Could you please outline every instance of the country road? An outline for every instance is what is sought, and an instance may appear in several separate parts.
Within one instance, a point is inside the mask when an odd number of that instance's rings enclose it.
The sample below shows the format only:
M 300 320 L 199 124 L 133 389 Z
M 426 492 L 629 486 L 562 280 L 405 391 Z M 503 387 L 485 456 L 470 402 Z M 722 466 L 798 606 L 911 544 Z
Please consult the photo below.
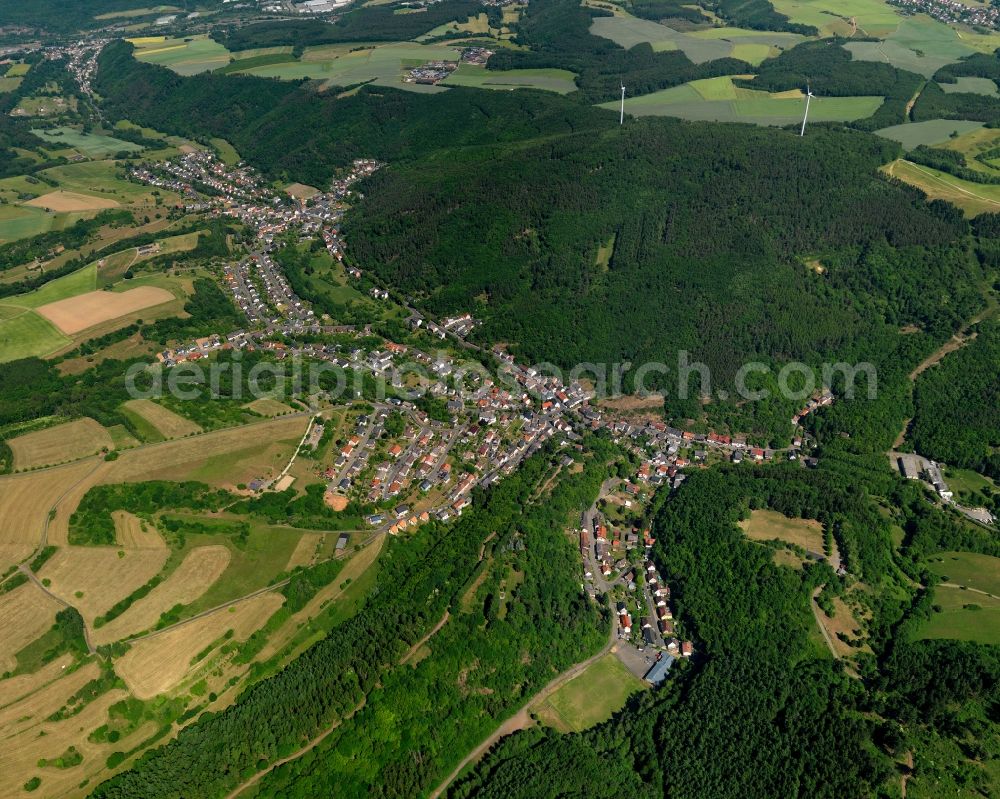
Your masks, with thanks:
M 65 607 L 75 609 L 71 604 L 50 591 L 36 576 L 27 566 L 22 564 L 18 566 L 18 571 L 26 575 L 29 580 L 48 596 Z M 96 653 L 96 649 L 92 644 L 86 624 L 83 624 L 83 632 L 88 651 L 92 655 Z

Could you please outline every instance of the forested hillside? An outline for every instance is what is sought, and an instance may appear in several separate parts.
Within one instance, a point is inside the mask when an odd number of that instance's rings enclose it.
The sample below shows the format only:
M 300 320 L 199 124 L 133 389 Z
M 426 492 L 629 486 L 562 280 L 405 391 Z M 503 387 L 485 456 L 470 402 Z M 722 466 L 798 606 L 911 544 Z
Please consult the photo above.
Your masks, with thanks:
M 535 93 L 500 93 L 454 90 L 432 97 L 369 87 L 343 100 L 302 86 L 257 78 L 209 75 L 187 78 L 132 60 L 128 44 L 111 45 L 102 56 L 98 82 L 111 115 L 193 137 L 222 136 L 272 176 L 323 185 L 335 167 L 355 157 L 374 156 L 391 162 L 365 187 L 367 201 L 344 220 L 352 258 L 434 313 L 471 311 L 486 321 L 481 338 L 504 341 L 525 359 L 563 364 L 658 361 L 674 368 L 680 349 L 713 368 L 714 387 L 692 385 L 688 403 L 679 400 L 675 373 L 647 387 L 672 388 L 668 412 L 699 417 L 698 390 L 730 389 L 735 372 L 746 360 L 819 362 L 825 359 L 870 360 L 882 367 L 900 362 L 898 328 L 913 324 L 930 336 L 904 342 L 915 353 L 954 331 L 980 305 L 981 266 L 962 242 L 968 226 L 953 207 L 923 201 L 919 192 L 877 176 L 878 168 L 898 155 L 897 144 L 856 132 L 818 128 L 806 139 L 777 130 L 647 118 L 619 128 L 613 115 L 568 99 Z M 725 404 L 712 409 L 718 422 L 781 442 L 795 403 L 758 403 L 733 417 Z M 829 265 L 821 274 L 803 264 L 816 256 Z M 599 246 L 613 250 L 608 264 L 597 263 Z M 830 69 L 831 82 L 841 59 L 837 48 Z
M 914 445 L 921 454 L 958 466 L 980 471 L 1000 480 L 1000 323 L 994 321 L 979 325 L 974 339 L 959 351 L 951 354 L 919 377 L 915 392 L 916 414 L 913 421 L 912 432 Z
M 530 731 L 502 740 L 471 774 L 452 788 L 450 797 L 620 796 L 809 797 L 895 796 L 907 751 L 922 763 L 917 779 L 925 786 L 959 784 L 978 791 L 989 791 L 988 765 L 997 748 L 987 717 L 996 698 L 1000 664 L 992 647 L 940 642 L 909 643 L 912 625 L 926 610 L 929 595 L 917 593 L 912 606 L 905 580 L 896 577 L 889 522 L 857 484 L 896 495 L 893 521 L 913 531 L 897 565 L 912 572 L 911 549 L 934 529 L 935 545 L 912 553 L 914 559 L 943 548 L 977 546 L 964 538 L 961 526 L 885 476 L 875 481 L 865 461 L 833 458 L 812 475 L 799 469 L 719 470 L 696 474 L 660 509 L 655 521 L 656 557 L 672 585 L 684 629 L 697 636 L 701 649 L 692 668 L 677 669 L 663 689 L 636 699 L 614 720 L 574 737 Z M 861 680 L 851 678 L 822 652 L 807 634 L 813 622 L 807 607 L 811 590 L 822 584 L 844 590 L 823 563 L 797 571 L 773 565 L 770 549 L 744 540 L 735 522 L 750 509 L 763 507 L 832 523 L 842 550 L 858 552 L 852 565 L 876 591 L 868 599 L 873 617 L 867 626 L 875 649 Z M 947 761 L 923 763 L 946 751 Z

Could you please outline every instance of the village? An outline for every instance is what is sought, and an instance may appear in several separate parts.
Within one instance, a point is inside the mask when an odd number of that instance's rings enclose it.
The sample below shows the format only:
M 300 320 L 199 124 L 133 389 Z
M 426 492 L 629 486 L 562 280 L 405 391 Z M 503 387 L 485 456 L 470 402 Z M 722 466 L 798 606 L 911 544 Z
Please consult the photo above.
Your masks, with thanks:
M 890 4 L 908 13 L 924 13 L 944 23 L 959 23 L 991 29 L 1000 29 L 1000 9 L 991 4 L 985 4 L 967 5 L 956 0 L 887 0 Z
M 801 422 L 810 414 L 834 402 L 829 390 L 817 391 L 789 421 L 794 432 L 791 448 L 776 450 L 752 445 L 746 436 L 681 430 L 656 419 L 629 419 L 603 408 L 591 390 L 519 363 L 500 346 L 484 351 L 469 338 L 480 322 L 469 313 L 433 320 L 377 284 L 368 293 L 379 302 L 402 302 L 409 330 L 441 345 L 435 353 L 382 338 L 374 346 L 372 328 L 338 324 L 337 320 L 315 314 L 309 303 L 296 295 L 273 255 L 279 236 L 292 232 L 302 240 L 319 237 L 335 263 L 342 264 L 348 247 L 338 228 L 356 183 L 384 165 L 371 159 L 358 160 L 326 190 L 303 201 L 272 189 L 246 165 L 227 167 L 210 151 L 196 151 L 164 163 L 139 165 L 131 170 L 131 179 L 180 193 L 186 212 L 238 220 L 255 235 L 248 256 L 222 267 L 224 282 L 248 321 L 248 328 L 204 338 L 162 351 L 157 357 L 166 366 L 205 359 L 220 350 L 265 351 L 279 361 L 294 357 L 323 363 L 381 386 L 379 397 L 338 397 L 322 392 L 307 398 L 314 417 L 298 451 L 307 454 L 313 477 L 325 483 L 324 501 L 333 511 L 366 507 L 364 540 L 381 533 L 398 535 L 427 521 L 456 519 L 471 503 L 473 492 L 502 479 L 551 441 L 558 449 L 575 445 L 586 432 L 603 432 L 633 457 L 638 467 L 630 479 L 606 482 L 595 504 L 583 514 L 578 532 L 583 584 L 595 601 L 607 600 L 615 610 L 616 656 L 637 676 L 655 685 L 667 678 L 674 659 L 692 657 L 695 645 L 680 635 L 670 606 L 670 589 L 650 558 L 654 541 L 643 519 L 647 501 L 658 488 L 675 489 L 685 480 L 685 470 L 721 461 L 759 463 L 784 458 L 815 466 Z M 294 482 L 289 465 L 280 475 L 262 475 L 247 486 L 249 493 L 288 490 Z M 500 364 L 495 373 L 468 367 L 458 352 L 474 352 L 477 366 L 486 354 Z M 360 282 L 363 271 L 347 263 L 345 275 Z M 447 413 L 427 413 L 428 397 Z M 573 462 L 566 453 L 559 468 Z

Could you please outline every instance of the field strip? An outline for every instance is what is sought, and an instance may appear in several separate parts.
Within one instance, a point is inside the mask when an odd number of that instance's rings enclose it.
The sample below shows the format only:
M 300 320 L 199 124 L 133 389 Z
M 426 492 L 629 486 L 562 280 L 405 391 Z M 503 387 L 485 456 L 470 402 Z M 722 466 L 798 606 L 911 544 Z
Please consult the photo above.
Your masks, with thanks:
M 979 195 L 956 184 L 951 183 L 943 179 L 931 172 L 914 163 L 903 159 L 906 163 L 929 178 L 950 189 L 953 189 L 979 200 L 996 205 L 1000 205 L 1000 201 Z

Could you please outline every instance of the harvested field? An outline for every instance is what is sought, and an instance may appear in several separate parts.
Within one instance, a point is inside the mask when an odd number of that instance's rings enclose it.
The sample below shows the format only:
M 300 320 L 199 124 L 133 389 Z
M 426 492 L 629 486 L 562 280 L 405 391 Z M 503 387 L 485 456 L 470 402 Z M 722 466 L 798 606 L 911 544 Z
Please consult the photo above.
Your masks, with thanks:
M 116 511 L 112 514 L 115 524 L 117 541 L 121 547 L 127 550 L 167 550 L 166 545 L 161 536 L 150 526 L 134 515 L 124 511 Z
M 14 465 L 17 470 L 38 466 L 57 464 L 86 457 L 97 453 L 104 449 L 112 449 L 114 445 L 110 435 L 104 427 L 91 418 L 83 418 L 52 427 L 15 437 L 8 442 L 14 454 Z
M 166 548 L 125 551 L 124 557 L 120 557 L 118 547 L 70 547 L 61 548 L 41 569 L 38 577 L 51 580 L 50 591 L 78 609 L 89 627 L 93 626 L 94 619 L 147 582 L 163 568 L 169 553 Z
M 48 684 L 62 676 L 64 668 L 69 666 L 73 660 L 72 655 L 66 654 L 47 664 L 33 674 L 24 674 L 4 680 L 0 680 L 0 710 L 36 691 L 43 689 Z
M 275 447 L 293 450 L 304 431 L 307 420 L 303 417 L 294 417 L 231 428 L 124 452 L 113 464 L 106 481 L 137 481 L 155 479 L 179 480 L 200 479 L 215 485 L 243 482 L 240 478 L 259 464 L 261 446 L 265 452 Z M 224 473 L 217 476 L 205 473 L 206 463 L 220 457 L 225 467 Z M 289 447 L 275 443 L 286 439 L 294 441 Z M 239 456 L 242 451 L 248 451 L 247 463 Z M 247 447 L 247 441 L 259 441 L 264 443 Z
M 285 192 L 294 198 L 302 200 L 306 200 L 314 196 L 319 193 L 319 189 L 305 184 L 297 183 L 292 183 L 285 187 Z
M 319 545 L 322 541 L 325 535 L 318 533 L 308 533 L 301 536 L 296 546 L 285 567 L 285 571 L 290 571 L 299 566 L 306 566 L 311 564 L 313 560 Z
M 115 462 L 109 462 L 99 459 L 96 464 L 92 461 L 85 461 L 80 464 L 88 468 L 82 470 L 75 480 L 67 480 L 62 494 L 58 496 L 58 501 L 52 501 L 56 511 L 54 518 L 49 522 L 47 534 L 48 543 L 56 545 L 68 545 L 68 524 L 70 515 L 75 511 L 86 492 L 94 485 L 98 484 L 110 471 Z
M 121 292 L 94 291 L 38 307 L 37 312 L 51 322 L 63 333 L 73 335 L 96 325 L 139 311 L 174 300 L 174 295 L 165 289 L 153 286 L 144 286 Z
M 222 575 L 230 561 L 230 551 L 220 544 L 193 548 L 173 573 L 162 583 L 118 618 L 95 630 L 92 637 L 96 645 L 111 642 L 152 628 L 159 619 L 161 614 L 177 604 L 187 604 L 201 596 Z M 164 552 L 163 561 L 167 558 Z
M 244 406 L 254 412 L 266 416 L 273 417 L 295 411 L 295 409 L 286 404 L 271 398 L 264 397 L 253 401 Z
M 282 477 L 274 484 L 273 489 L 276 492 L 282 492 L 291 487 L 295 480 L 295 476 L 288 474 Z
M 202 432 L 202 428 L 194 422 L 187 419 L 148 399 L 137 399 L 125 402 L 122 407 L 127 411 L 140 417 L 155 428 L 164 438 L 178 438 L 192 434 Z
M 49 630 L 54 622 L 56 613 L 62 608 L 57 601 L 48 596 L 34 584 L 26 583 L 14 590 L 0 596 L 0 673 L 12 670 L 16 664 L 15 656 L 17 652 Z
M 0 710 L 0 731 L 4 738 L 36 726 L 46 718 L 59 709 L 74 692 L 99 674 L 100 669 L 97 663 L 92 662 L 52 682 L 43 690 L 35 692 Z M 3 761 L 4 755 L 0 754 L 0 775 L 4 772 Z M 0 752 L 8 747 L 0 747 Z
M 43 208 L 47 210 L 58 212 L 68 212 L 98 210 L 116 207 L 120 204 L 113 199 L 94 197 L 74 192 L 57 190 L 35 198 L 24 203 L 29 206 Z
M 41 541 L 49 511 L 63 496 L 95 469 L 94 461 L 86 461 L 33 473 L 9 476 L 0 478 L 0 570 L 5 571 L 9 565 L 29 555 Z
M 764 510 L 756 510 L 751 513 L 750 520 L 741 521 L 740 525 L 747 537 L 757 541 L 768 541 L 776 539 L 801 547 L 812 552 L 822 554 L 824 550 L 824 536 L 822 524 L 816 520 L 804 519 L 792 519 L 774 511 Z
M 39 774 L 44 781 L 38 795 L 46 797 L 83 796 L 80 783 L 86 777 L 109 776 L 104 763 L 115 749 L 125 750 L 141 741 L 140 736 L 130 735 L 113 744 L 95 744 L 86 740 L 87 733 L 108 721 L 108 707 L 128 696 L 124 690 L 111 690 L 84 707 L 79 714 L 59 722 L 44 722 L 44 718 L 63 704 L 67 698 L 85 682 L 95 676 L 98 670 L 95 663 L 64 677 L 37 695 L 37 705 L 32 703 L 33 697 L 13 708 L 23 716 L 30 714 L 33 720 L 13 731 L 0 727 L 8 745 L 0 749 L 0 795 L 3 799 L 28 796 L 21 787 L 28 775 Z M 52 767 L 40 768 L 36 765 L 40 759 L 57 757 L 71 745 L 75 746 L 84 759 L 78 767 L 62 769 Z M 145 729 L 141 736 L 147 737 L 153 730 Z
M 179 684 L 190 671 L 190 660 L 229 630 L 234 630 L 233 640 L 242 641 L 263 625 L 285 600 L 280 594 L 268 592 L 209 615 L 181 625 L 163 633 L 134 643 L 130 651 L 117 662 L 118 673 L 139 699 L 147 699 L 169 690 Z

